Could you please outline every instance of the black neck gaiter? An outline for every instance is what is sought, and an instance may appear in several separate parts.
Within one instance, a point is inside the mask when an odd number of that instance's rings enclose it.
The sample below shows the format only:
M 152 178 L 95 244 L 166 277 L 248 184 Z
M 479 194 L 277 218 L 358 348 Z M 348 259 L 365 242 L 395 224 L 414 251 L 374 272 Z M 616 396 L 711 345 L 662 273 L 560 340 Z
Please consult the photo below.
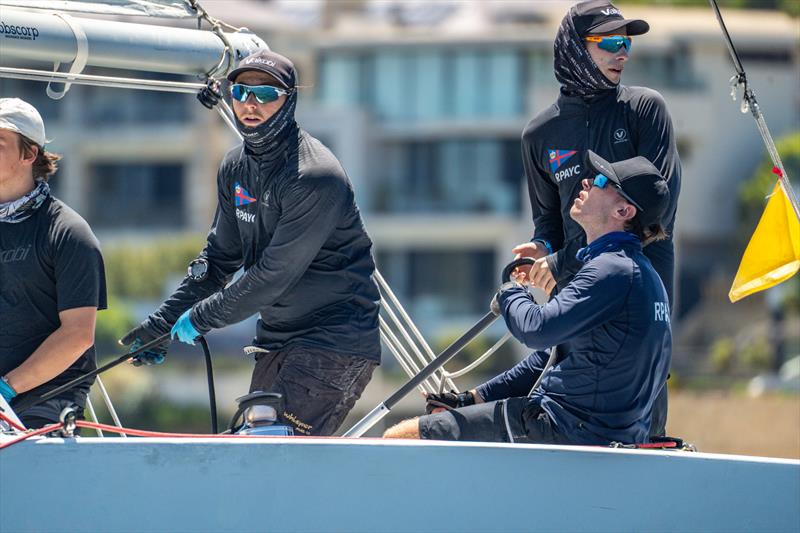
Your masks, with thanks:
M 570 96 L 593 97 L 606 90 L 614 89 L 618 86 L 606 78 L 594 62 L 584 44 L 574 25 L 573 18 L 576 14 L 576 9 L 574 5 L 562 21 L 554 42 L 554 75 L 561 84 L 562 93 Z
M 282 107 L 271 117 L 261 125 L 254 127 L 246 127 L 237 118 L 236 123 L 238 131 L 242 134 L 247 151 L 257 156 L 264 162 L 272 162 L 281 157 L 285 157 L 287 151 L 291 148 L 291 144 L 296 141 L 298 128 L 294 116 L 298 91 L 294 90 L 288 96 Z

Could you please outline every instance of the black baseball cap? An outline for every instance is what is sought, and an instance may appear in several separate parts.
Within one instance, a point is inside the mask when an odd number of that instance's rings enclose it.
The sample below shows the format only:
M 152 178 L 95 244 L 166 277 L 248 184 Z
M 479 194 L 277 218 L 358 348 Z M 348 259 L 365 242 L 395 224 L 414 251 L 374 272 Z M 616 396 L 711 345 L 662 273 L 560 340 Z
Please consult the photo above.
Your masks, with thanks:
M 589 150 L 588 155 L 589 162 L 594 171 L 604 175 L 621 189 L 632 200 L 642 208 L 637 210 L 636 216 L 645 227 L 660 221 L 667 208 L 670 201 L 670 192 L 667 182 L 656 167 L 645 157 L 640 156 L 617 162 L 611 163 Z
M 229 73 L 227 77 L 228 81 L 235 81 L 236 77 L 243 72 L 252 70 L 261 71 L 271 75 L 281 85 L 287 89 L 294 89 L 296 82 L 295 68 L 291 60 L 277 53 L 267 50 L 262 49 L 254 52 L 241 60 L 236 68 Z
M 646 21 L 638 19 L 625 19 L 618 8 L 607 0 L 590 0 L 576 4 L 573 22 L 576 29 L 581 38 L 589 35 L 606 34 L 617 31 L 624 27 L 628 36 L 640 35 L 648 32 L 650 27 Z

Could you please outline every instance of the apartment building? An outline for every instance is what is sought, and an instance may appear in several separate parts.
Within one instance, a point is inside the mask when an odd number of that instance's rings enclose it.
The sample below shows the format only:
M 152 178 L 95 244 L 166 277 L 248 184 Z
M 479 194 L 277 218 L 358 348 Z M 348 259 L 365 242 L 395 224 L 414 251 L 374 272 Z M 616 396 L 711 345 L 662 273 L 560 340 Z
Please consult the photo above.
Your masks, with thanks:
M 379 267 L 425 333 L 464 326 L 483 314 L 513 245 L 531 237 L 532 229 L 527 191 L 520 158 L 520 133 L 529 119 L 556 99 L 558 87 L 552 72 L 552 38 L 570 2 L 319 2 L 315 4 L 253 0 L 211 1 L 205 7 L 234 25 L 247 25 L 278 51 L 296 59 L 302 88 L 298 110 L 299 123 L 331 147 L 350 174 L 369 230 L 375 242 Z M 76 86 L 59 102 L 48 100 L 42 83 L 0 79 L 0 95 L 22 96 L 38 106 L 47 120 L 53 150 L 66 154 L 55 190 L 91 222 L 103 242 L 126 238 L 146 239 L 170 233 L 205 232 L 215 206 L 215 169 L 223 153 L 237 141 L 217 116 L 186 95 Z M 626 6 L 626 16 L 648 19 L 653 31 L 636 39 L 623 82 L 655 88 L 665 96 L 673 116 L 685 172 L 676 232 L 682 305 L 686 310 L 699 298 L 702 282 L 717 269 L 735 269 L 736 186 L 750 175 L 765 153 L 751 116 L 741 115 L 729 96 L 732 65 L 711 10 Z M 798 38 L 797 21 L 777 12 L 729 11 L 725 17 L 775 137 L 800 127 Z

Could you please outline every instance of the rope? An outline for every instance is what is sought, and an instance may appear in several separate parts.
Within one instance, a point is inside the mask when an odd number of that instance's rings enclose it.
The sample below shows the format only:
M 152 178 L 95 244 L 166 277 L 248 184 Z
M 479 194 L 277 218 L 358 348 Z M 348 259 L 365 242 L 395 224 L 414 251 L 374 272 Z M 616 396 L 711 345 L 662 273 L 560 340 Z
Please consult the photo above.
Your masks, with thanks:
M 26 431 L 25 427 L 18 424 L 12 419 L 6 415 L 1 412 L 0 413 L 0 419 L 7 423 L 9 426 L 19 431 Z
M 470 372 L 476 368 L 492 355 L 506 342 L 511 338 L 511 333 L 508 332 L 481 356 L 475 361 L 466 367 L 460 370 L 452 372 L 447 372 L 445 373 L 448 378 L 455 378 L 460 377 Z
M 62 422 L 50 425 L 41 428 L 27 432 L 15 438 L 0 444 L 0 450 L 4 449 L 12 445 L 32 437 L 48 433 L 59 429 L 63 426 Z M 0 413 L 0 417 L 7 421 L 6 417 Z
M 78 419 L 75 423 L 77 427 L 98 430 L 103 430 L 120 434 L 142 437 L 167 438 L 188 438 L 221 439 L 256 438 L 274 438 L 277 436 L 265 435 L 235 435 L 174 433 L 150 431 L 119 427 L 100 423 L 95 423 Z M 64 424 L 59 422 L 34 430 L 29 430 L 17 437 L 8 441 L 0 443 L 0 450 L 33 437 L 56 431 L 64 427 Z M 0 417 L 7 422 L 12 423 L 6 416 L 0 413 Z

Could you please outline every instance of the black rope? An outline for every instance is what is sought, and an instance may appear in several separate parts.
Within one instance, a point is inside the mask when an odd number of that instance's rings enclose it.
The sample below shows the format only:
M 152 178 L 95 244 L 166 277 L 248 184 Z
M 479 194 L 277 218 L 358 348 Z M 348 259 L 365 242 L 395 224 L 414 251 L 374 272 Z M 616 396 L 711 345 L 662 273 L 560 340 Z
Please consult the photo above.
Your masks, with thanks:
M 217 412 L 213 371 L 210 351 L 206 339 L 202 336 L 198 338 L 204 353 L 206 366 L 209 398 L 211 419 L 212 434 L 218 434 Z

